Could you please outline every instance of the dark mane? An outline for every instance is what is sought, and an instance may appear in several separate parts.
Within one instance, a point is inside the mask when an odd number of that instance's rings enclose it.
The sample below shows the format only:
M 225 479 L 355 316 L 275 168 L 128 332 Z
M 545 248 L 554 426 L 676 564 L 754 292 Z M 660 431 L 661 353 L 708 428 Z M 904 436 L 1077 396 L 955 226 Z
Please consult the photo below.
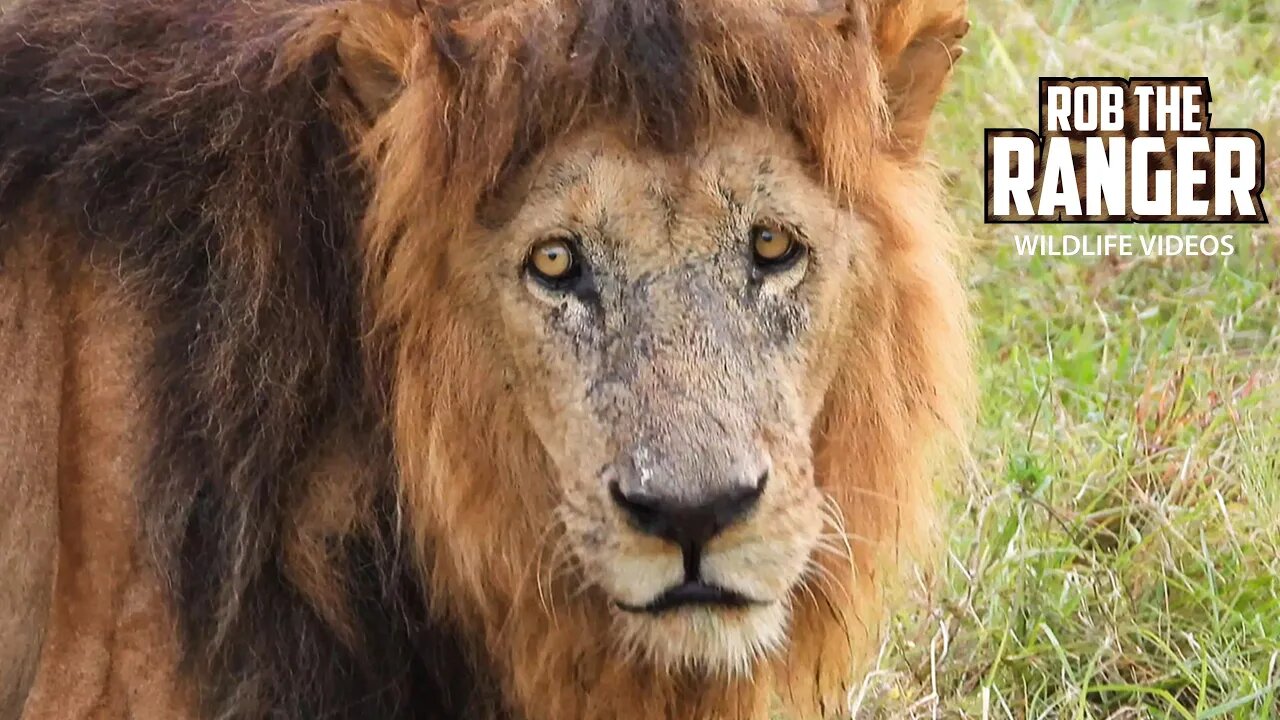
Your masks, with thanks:
M 156 436 L 140 495 L 140 516 L 179 615 L 186 665 L 195 675 L 209 717 L 289 717 L 462 717 L 485 683 L 448 627 L 430 621 L 416 574 L 397 554 L 393 468 L 381 419 L 381 398 L 357 341 L 361 328 L 356 228 L 366 200 L 366 180 L 351 162 L 351 145 L 329 104 L 336 60 L 330 47 L 291 67 L 280 55 L 293 28 L 277 6 L 208 0 L 35 2 L 5 14 L 0 25 L 0 225 L 12 225 L 25 206 L 67 225 L 98 265 L 121 269 L 128 288 L 156 324 L 149 370 Z M 354 643 L 300 594 L 285 572 L 282 537 L 307 492 L 306 473 L 318 450 L 335 441 L 366 449 L 358 482 L 371 483 L 372 509 L 363 531 L 329 550 L 342 570 Z

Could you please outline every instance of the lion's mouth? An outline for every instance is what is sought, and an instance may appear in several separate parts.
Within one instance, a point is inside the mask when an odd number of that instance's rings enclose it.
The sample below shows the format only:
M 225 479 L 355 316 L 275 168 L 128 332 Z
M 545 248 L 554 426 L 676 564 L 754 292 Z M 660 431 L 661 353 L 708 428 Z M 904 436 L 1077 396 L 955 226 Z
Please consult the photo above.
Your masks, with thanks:
M 639 606 L 625 604 L 620 602 L 616 603 L 619 608 L 629 613 L 657 615 L 688 607 L 705 607 L 729 609 L 763 605 L 768 603 L 753 599 L 735 591 L 700 581 L 686 581 L 669 589 L 647 604 Z

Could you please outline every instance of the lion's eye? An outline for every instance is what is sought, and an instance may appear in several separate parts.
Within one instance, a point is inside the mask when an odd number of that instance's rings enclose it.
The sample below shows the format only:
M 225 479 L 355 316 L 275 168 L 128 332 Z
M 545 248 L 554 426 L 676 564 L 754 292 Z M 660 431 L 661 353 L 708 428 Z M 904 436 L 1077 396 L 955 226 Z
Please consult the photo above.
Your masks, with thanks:
M 554 286 L 572 279 L 578 272 L 578 263 L 570 240 L 563 238 L 555 238 L 540 242 L 533 247 L 526 262 L 527 271 L 537 279 Z
M 800 253 L 802 246 L 789 232 L 774 225 L 766 224 L 756 224 L 751 230 L 752 251 L 755 264 L 762 269 L 769 270 L 780 269 L 790 264 Z

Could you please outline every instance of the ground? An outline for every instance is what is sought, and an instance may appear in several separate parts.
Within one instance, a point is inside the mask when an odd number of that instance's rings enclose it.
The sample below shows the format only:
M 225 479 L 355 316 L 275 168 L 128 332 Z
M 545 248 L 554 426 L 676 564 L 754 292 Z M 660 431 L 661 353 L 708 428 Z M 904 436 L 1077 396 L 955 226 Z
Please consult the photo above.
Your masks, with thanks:
M 1280 0 L 1138 0 L 1130 3 L 1065 0 L 973 0 L 974 30 L 932 143 L 973 250 L 968 272 L 976 309 L 983 398 L 971 471 L 952 496 L 942 564 L 935 576 L 912 584 L 918 602 L 897 618 L 875 674 L 850 697 L 857 718 L 1280 718 L 1280 225 Z M 1234 233 L 1240 253 L 1230 258 L 1186 257 L 1104 260 L 1018 257 L 1012 233 L 1031 229 L 982 224 L 982 127 L 1036 126 L 1036 79 L 1040 76 L 1209 76 L 1215 127 L 1254 127 L 1266 140 L 1270 186 L 1264 197 L 1273 224 L 1260 227 L 1185 226 L 1133 227 L 1129 232 Z M 1083 232 L 1077 227 L 1042 227 L 1035 232 Z

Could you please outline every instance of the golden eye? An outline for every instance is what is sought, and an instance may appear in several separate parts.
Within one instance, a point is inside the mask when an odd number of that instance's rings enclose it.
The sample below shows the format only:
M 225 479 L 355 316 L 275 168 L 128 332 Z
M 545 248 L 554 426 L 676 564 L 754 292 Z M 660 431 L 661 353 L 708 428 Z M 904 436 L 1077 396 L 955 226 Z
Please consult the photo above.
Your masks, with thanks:
M 790 233 L 774 225 L 758 224 L 752 227 L 751 233 L 753 256 L 756 264 L 762 267 L 775 267 L 786 263 L 796 256 L 800 245 Z
M 536 277 L 546 282 L 561 282 L 572 277 L 577 272 L 577 263 L 570 241 L 561 237 L 540 242 L 533 247 L 526 263 L 528 270 Z

